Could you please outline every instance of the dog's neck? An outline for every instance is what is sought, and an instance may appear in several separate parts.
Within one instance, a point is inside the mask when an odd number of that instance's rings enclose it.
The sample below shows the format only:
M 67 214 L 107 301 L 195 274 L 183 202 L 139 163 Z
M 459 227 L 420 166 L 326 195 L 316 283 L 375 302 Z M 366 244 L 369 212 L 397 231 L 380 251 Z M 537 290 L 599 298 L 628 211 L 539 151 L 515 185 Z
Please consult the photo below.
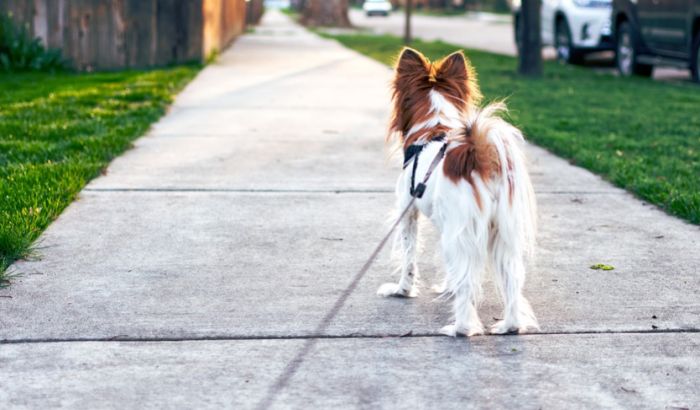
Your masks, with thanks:
M 429 91 L 430 104 L 430 108 L 427 114 L 422 118 L 417 118 L 404 137 L 404 148 L 413 144 L 429 142 L 434 137 L 443 133 L 446 133 L 455 128 L 462 126 L 464 114 L 453 104 L 449 101 L 440 93 L 434 90 Z

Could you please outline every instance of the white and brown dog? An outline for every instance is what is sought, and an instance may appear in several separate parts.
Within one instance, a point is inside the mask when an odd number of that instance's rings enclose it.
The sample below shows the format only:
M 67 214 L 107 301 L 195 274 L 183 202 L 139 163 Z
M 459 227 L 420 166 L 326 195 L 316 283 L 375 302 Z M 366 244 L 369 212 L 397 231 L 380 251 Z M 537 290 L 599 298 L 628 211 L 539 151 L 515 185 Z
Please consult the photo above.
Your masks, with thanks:
M 535 199 L 522 150 L 524 141 L 521 132 L 497 115 L 505 108 L 503 104 L 493 104 L 479 109 L 480 94 L 471 65 L 460 51 L 433 63 L 417 51 L 407 48 L 402 51 L 397 64 L 393 84 L 394 113 L 390 128 L 390 139 L 402 143 L 405 155 L 404 171 L 397 182 L 398 209 L 405 209 L 415 194 L 416 181 L 422 181 L 430 165 L 446 143 L 444 156 L 425 186 L 425 191 L 400 223 L 396 240 L 401 255 L 400 282 L 383 284 L 377 292 L 383 296 L 414 296 L 418 270 L 416 262 L 418 219 L 419 212 L 427 216 L 438 229 L 446 272 L 443 291 L 454 299 L 455 324 L 442 327 L 441 333 L 453 336 L 483 334 L 484 328 L 476 310 L 481 300 L 483 273 L 492 270 L 504 304 L 503 318 L 491 327 L 490 332 L 498 334 L 525 331 L 539 326 L 529 304 L 522 292 L 525 279 L 525 261 L 534 246 L 536 211 Z

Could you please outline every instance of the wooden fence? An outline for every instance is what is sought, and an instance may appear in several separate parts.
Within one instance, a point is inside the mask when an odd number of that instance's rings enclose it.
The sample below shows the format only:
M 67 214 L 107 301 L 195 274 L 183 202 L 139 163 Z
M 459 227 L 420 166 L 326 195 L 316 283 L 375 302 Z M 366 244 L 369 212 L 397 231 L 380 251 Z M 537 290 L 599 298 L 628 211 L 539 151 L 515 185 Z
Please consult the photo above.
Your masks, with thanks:
M 46 46 L 61 49 L 64 56 L 74 68 L 85 71 L 151 67 L 191 61 L 200 61 L 214 50 L 221 50 L 246 28 L 246 0 L 0 0 L 0 12 L 11 13 L 15 21 L 26 25 L 32 35 L 40 37 Z

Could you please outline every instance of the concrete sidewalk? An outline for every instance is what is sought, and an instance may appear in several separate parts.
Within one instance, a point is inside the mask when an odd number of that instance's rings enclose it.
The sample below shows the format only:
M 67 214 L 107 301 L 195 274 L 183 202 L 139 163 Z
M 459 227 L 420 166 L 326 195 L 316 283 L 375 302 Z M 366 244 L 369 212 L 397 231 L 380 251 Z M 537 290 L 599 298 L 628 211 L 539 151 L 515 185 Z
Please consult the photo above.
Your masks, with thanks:
M 437 330 L 450 321 L 450 303 L 435 301 L 427 291 L 415 299 L 382 299 L 374 291 L 392 276 L 386 252 L 353 291 L 351 279 L 384 233 L 399 165 L 385 159 L 383 142 L 388 114 L 390 69 L 298 27 L 281 14 L 270 12 L 255 33 L 246 35 L 196 78 L 178 98 L 170 112 L 124 156 L 114 161 L 106 175 L 92 182 L 40 239 L 40 259 L 13 265 L 22 277 L 0 294 L 0 408 L 12 408 L 460 408 L 698 408 L 700 373 L 700 229 L 671 217 L 535 146 L 528 148 L 540 207 L 539 260 L 531 269 L 526 292 L 542 324 L 542 334 L 454 339 L 437 336 Z M 420 261 L 426 287 L 438 279 L 440 267 L 430 240 Z M 480 315 L 487 326 L 500 312 L 491 286 Z M 614 271 L 591 271 L 594 262 L 615 265 Z

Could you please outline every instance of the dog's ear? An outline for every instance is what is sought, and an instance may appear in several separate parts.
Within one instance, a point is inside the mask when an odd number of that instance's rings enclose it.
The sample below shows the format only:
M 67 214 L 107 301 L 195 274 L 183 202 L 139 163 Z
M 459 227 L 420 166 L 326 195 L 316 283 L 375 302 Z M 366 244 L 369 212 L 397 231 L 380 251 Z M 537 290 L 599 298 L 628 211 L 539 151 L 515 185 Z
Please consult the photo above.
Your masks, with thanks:
M 454 80 L 462 79 L 466 80 L 470 73 L 470 69 L 468 61 L 462 51 L 460 50 L 449 55 L 438 62 L 435 76 L 439 79 L 456 79 Z
M 411 48 L 405 47 L 400 54 L 396 64 L 396 71 L 398 75 L 422 74 L 426 74 L 429 69 L 429 61 L 419 52 Z
M 476 79 L 476 74 L 469 61 L 461 50 L 449 55 L 438 62 L 435 68 L 436 87 L 453 96 L 455 100 L 465 105 L 474 104 L 478 104 L 482 97 Z
M 418 97 L 424 92 L 426 96 L 431 84 L 428 80 L 431 67 L 429 61 L 419 52 L 410 48 L 404 48 L 400 54 L 395 66 L 395 73 L 393 81 L 393 95 L 394 107 L 388 140 L 398 133 L 402 134 L 408 131 L 412 119 L 417 111 L 424 110 L 426 101 L 429 105 L 430 99 Z

